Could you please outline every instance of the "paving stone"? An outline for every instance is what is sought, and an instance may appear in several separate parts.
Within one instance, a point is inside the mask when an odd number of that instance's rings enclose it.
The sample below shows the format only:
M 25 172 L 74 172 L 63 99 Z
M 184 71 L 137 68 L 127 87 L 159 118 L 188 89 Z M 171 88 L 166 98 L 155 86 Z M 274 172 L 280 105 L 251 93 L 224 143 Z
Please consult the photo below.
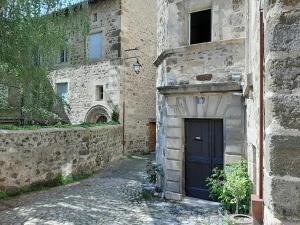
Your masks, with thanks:
M 142 190 L 146 167 L 146 162 L 148 157 L 140 158 L 136 157 L 117 162 L 103 171 L 89 179 L 70 185 L 51 189 L 45 192 L 28 194 L 25 198 L 22 196 L 9 201 L 11 206 L 15 202 L 17 206 L 0 212 L 0 225 L 11 225 L 15 224 L 30 225 L 126 225 L 167 225 L 220 224 L 217 207 L 189 203 L 169 201 L 159 199 L 155 200 L 146 200 L 142 198 Z

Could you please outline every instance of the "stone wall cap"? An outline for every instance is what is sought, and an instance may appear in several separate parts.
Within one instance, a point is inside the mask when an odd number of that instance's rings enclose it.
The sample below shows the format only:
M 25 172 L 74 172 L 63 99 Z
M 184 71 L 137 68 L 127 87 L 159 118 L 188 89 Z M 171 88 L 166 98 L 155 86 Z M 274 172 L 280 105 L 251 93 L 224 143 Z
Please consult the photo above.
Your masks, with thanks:
M 56 132 L 71 131 L 75 131 L 94 130 L 100 130 L 107 129 L 122 128 L 122 125 L 107 125 L 107 126 L 89 127 L 79 127 L 61 128 L 43 128 L 32 130 L 8 130 L 0 129 L 0 135 L 13 134 L 18 133 L 16 134 L 40 133 L 47 133 Z
M 238 44 L 243 45 L 245 44 L 245 38 L 238 38 L 240 39 L 235 39 L 225 40 L 210 42 L 196 44 L 183 46 L 166 50 L 161 53 L 157 58 L 154 63 L 154 65 L 158 67 L 164 60 L 174 54 L 187 52 L 191 50 L 202 51 L 206 51 L 211 49 L 215 47 L 222 47 L 222 46 Z
M 220 83 L 206 83 L 187 85 L 163 86 L 157 87 L 157 88 L 160 93 L 161 94 L 165 95 L 180 94 L 190 94 L 203 93 L 224 92 L 233 92 L 235 91 L 240 92 L 242 91 L 242 87 L 240 83 L 234 82 L 224 82 Z

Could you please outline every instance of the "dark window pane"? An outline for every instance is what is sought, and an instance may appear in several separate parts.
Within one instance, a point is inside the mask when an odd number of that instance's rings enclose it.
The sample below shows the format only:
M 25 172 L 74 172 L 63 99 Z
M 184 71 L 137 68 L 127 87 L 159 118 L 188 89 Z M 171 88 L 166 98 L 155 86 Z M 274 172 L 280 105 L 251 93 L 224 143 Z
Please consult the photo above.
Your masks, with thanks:
M 201 12 L 196 12 L 191 14 L 190 33 L 190 44 L 194 44 L 206 42 L 210 42 L 211 40 L 211 10 L 209 9 L 210 10 L 199 11 Z
M 98 101 L 103 100 L 104 96 L 104 89 L 102 85 L 98 85 L 97 87 L 96 85 L 96 100 Z

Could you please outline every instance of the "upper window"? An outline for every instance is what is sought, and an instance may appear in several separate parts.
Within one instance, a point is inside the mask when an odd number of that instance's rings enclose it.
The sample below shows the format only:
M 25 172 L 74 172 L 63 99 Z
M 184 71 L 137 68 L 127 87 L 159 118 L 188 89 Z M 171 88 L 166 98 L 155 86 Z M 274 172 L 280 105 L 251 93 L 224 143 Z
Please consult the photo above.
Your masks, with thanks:
M 102 33 L 97 33 L 90 35 L 89 40 L 89 59 L 93 61 L 94 60 L 98 60 L 102 58 L 103 54 L 102 55 L 103 49 L 103 33 L 101 32 Z
M 57 83 L 56 86 L 57 95 L 61 98 L 63 102 L 67 103 L 68 101 L 69 94 L 68 91 L 68 83 Z
M 64 63 L 68 62 L 68 53 L 66 49 L 65 49 L 61 51 L 60 58 L 60 63 Z
M 92 17 L 93 19 L 92 18 L 93 22 L 96 22 L 98 19 L 97 13 L 94 13 Z
M 211 19 L 211 9 L 208 10 L 200 11 L 199 12 L 191 13 L 190 22 L 190 44 L 195 44 L 199 43 L 210 42 L 211 40 L 211 30 L 212 26 Z

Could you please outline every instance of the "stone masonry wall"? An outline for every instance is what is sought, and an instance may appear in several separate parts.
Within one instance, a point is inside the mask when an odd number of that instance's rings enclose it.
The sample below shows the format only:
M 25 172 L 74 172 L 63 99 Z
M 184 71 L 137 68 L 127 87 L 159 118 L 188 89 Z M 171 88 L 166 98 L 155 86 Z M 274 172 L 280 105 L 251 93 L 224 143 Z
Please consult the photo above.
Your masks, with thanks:
M 248 0 L 246 5 L 247 11 L 247 17 L 246 32 L 247 34 L 245 55 L 246 59 L 245 72 L 246 75 L 244 81 L 244 92 L 246 107 L 246 129 L 247 131 L 246 142 L 248 165 L 248 169 L 250 177 L 254 185 L 254 193 L 258 195 L 259 173 L 259 141 L 258 137 L 259 133 L 259 90 L 260 86 L 259 84 L 260 78 L 259 67 L 260 69 L 259 56 L 260 51 L 259 40 L 260 29 L 259 25 L 260 11 L 260 6 L 259 1 Z
M 189 45 L 189 14 L 193 12 L 204 10 L 210 8 L 212 9 L 212 41 L 229 40 L 243 38 L 245 37 L 245 15 L 244 11 L 245 1 L 243 0 L 177 0 L 173 1 L 167 0 L 158 0 L 158 40 L 159 38 L 158 47 L 158 54 L 168 49 Z
M 264 193 L 265 211 L 265 225 L 274 224 L 300 224 L 300 120 L 300 30 L 300 0 L 274 0 L 272 1 L 265 1 L 265 46 L 265 78 L 266 82 L 265 87 L 265 124 L 266 128 L 265 147 Z
M 167 56 L 160 67 L 163 71 L 162 75 L 158 77 L 158 86 L 166 86 L 194 84 L 224 82 L 231 82 L 232 80 L 231 74 L 237 72 L 243 74 L 245 65 L 244 58 L 245 53 L 244 50 L 244 39 L 235 39 L 237 40 L 223 41 L 219 41 L 207 43 L 204 43 L 178 48 L 166 51 Z M 203 81 L 196 79 L 198 75 L 202 75 L 205 74 L 209 74 L 212 76 Z
M 90 34 L 98 32 L 103 32 L 104 36 L 104 41 L 103 58 L 95 62 L 90 62 L 85 60 L 85 54 L 88 54 L 88 48 L 87 41 L 82 38 L 79 31 L 70 38 L 71 45 L 75 47 L 71 49 L 68 63 L 58 64 L 56 69 L 49 76 L 54 88 L 56 87 L 56 83 L 68 83 L 69 98 L 68 103 L 70 106 L 70 110 L 66 112 L 71 123 L 76 124 L 83 123 L 89 110 L 95 106 L 100 105 L 106 109 L 107 114 L 111 115 L 114 105 L 120 106 L 120 74 L 121 69 L 119 57 L 121 56 L 121 21 L 120 0 L 107 0 L 105 1 L 98 1 L 89 5 L 90 27 Z M 96 85 L 103 85 L 104 89 L 104 100 L 98 101 L 96 97 Z M 97 21 L 93 21 L 93 16 L 97 12 Z
M 68 102 L 70 110 L 66 110 L 69 119 L 72 124 L 79 124 L 85 122 L 88 111 L 95 106 L 100 105 L 106 108 L 109 115 L 111 115 L 114 105 L 118 105 L 120 108 L 120 65 L 115 65 L 110 61 L 104 61 L 89 65 L 75 66 L 59 70 L 53 71 L 50 77 L 51 82 L 54 88 L 57 83 L 68 83 L 68 89 L 69 93 Z M 99 101 L 96 97 L 96 85 L 103 85 L 104 91 L 103 100 Z
M 156 45 L 157 41 L 156 31 L 157 23 L 156 1 L 152 0 L 135 1 L 131 0 L 122 0 L 122 47 L 125 66 L 122 76 L 125 76 L 125 93 L 123 85 L 122 91 L 122 95 L 125 95 L 125 146 L 126 152 L 142 152 L 149 151 L 149 121 L 155 122 L 156 67 L 153 65 L 156 55 Z M 133 70 L 132 65 L 136 62 L 136 58 L 129 58 L 139 56 L 139 61 L 142 65 L 141 72 L 137 75 Z M 130 52 L 124 52 L 124 50 L 136 48 L 140 49 L 138 51 Z
M 44 129 L 33 131 L 0 131 L 0 190 L 13 190 L 17 188 L 30 185 L 39 182 L 50 181 L 55 178 L 60 174 L 65 175 L 73 174 L 74 175 L 92 173 L 107 165 L 111 161 L 118 159 L 122 156 L 122 126 L 110 126 L 90 128 L 51 129 Z

